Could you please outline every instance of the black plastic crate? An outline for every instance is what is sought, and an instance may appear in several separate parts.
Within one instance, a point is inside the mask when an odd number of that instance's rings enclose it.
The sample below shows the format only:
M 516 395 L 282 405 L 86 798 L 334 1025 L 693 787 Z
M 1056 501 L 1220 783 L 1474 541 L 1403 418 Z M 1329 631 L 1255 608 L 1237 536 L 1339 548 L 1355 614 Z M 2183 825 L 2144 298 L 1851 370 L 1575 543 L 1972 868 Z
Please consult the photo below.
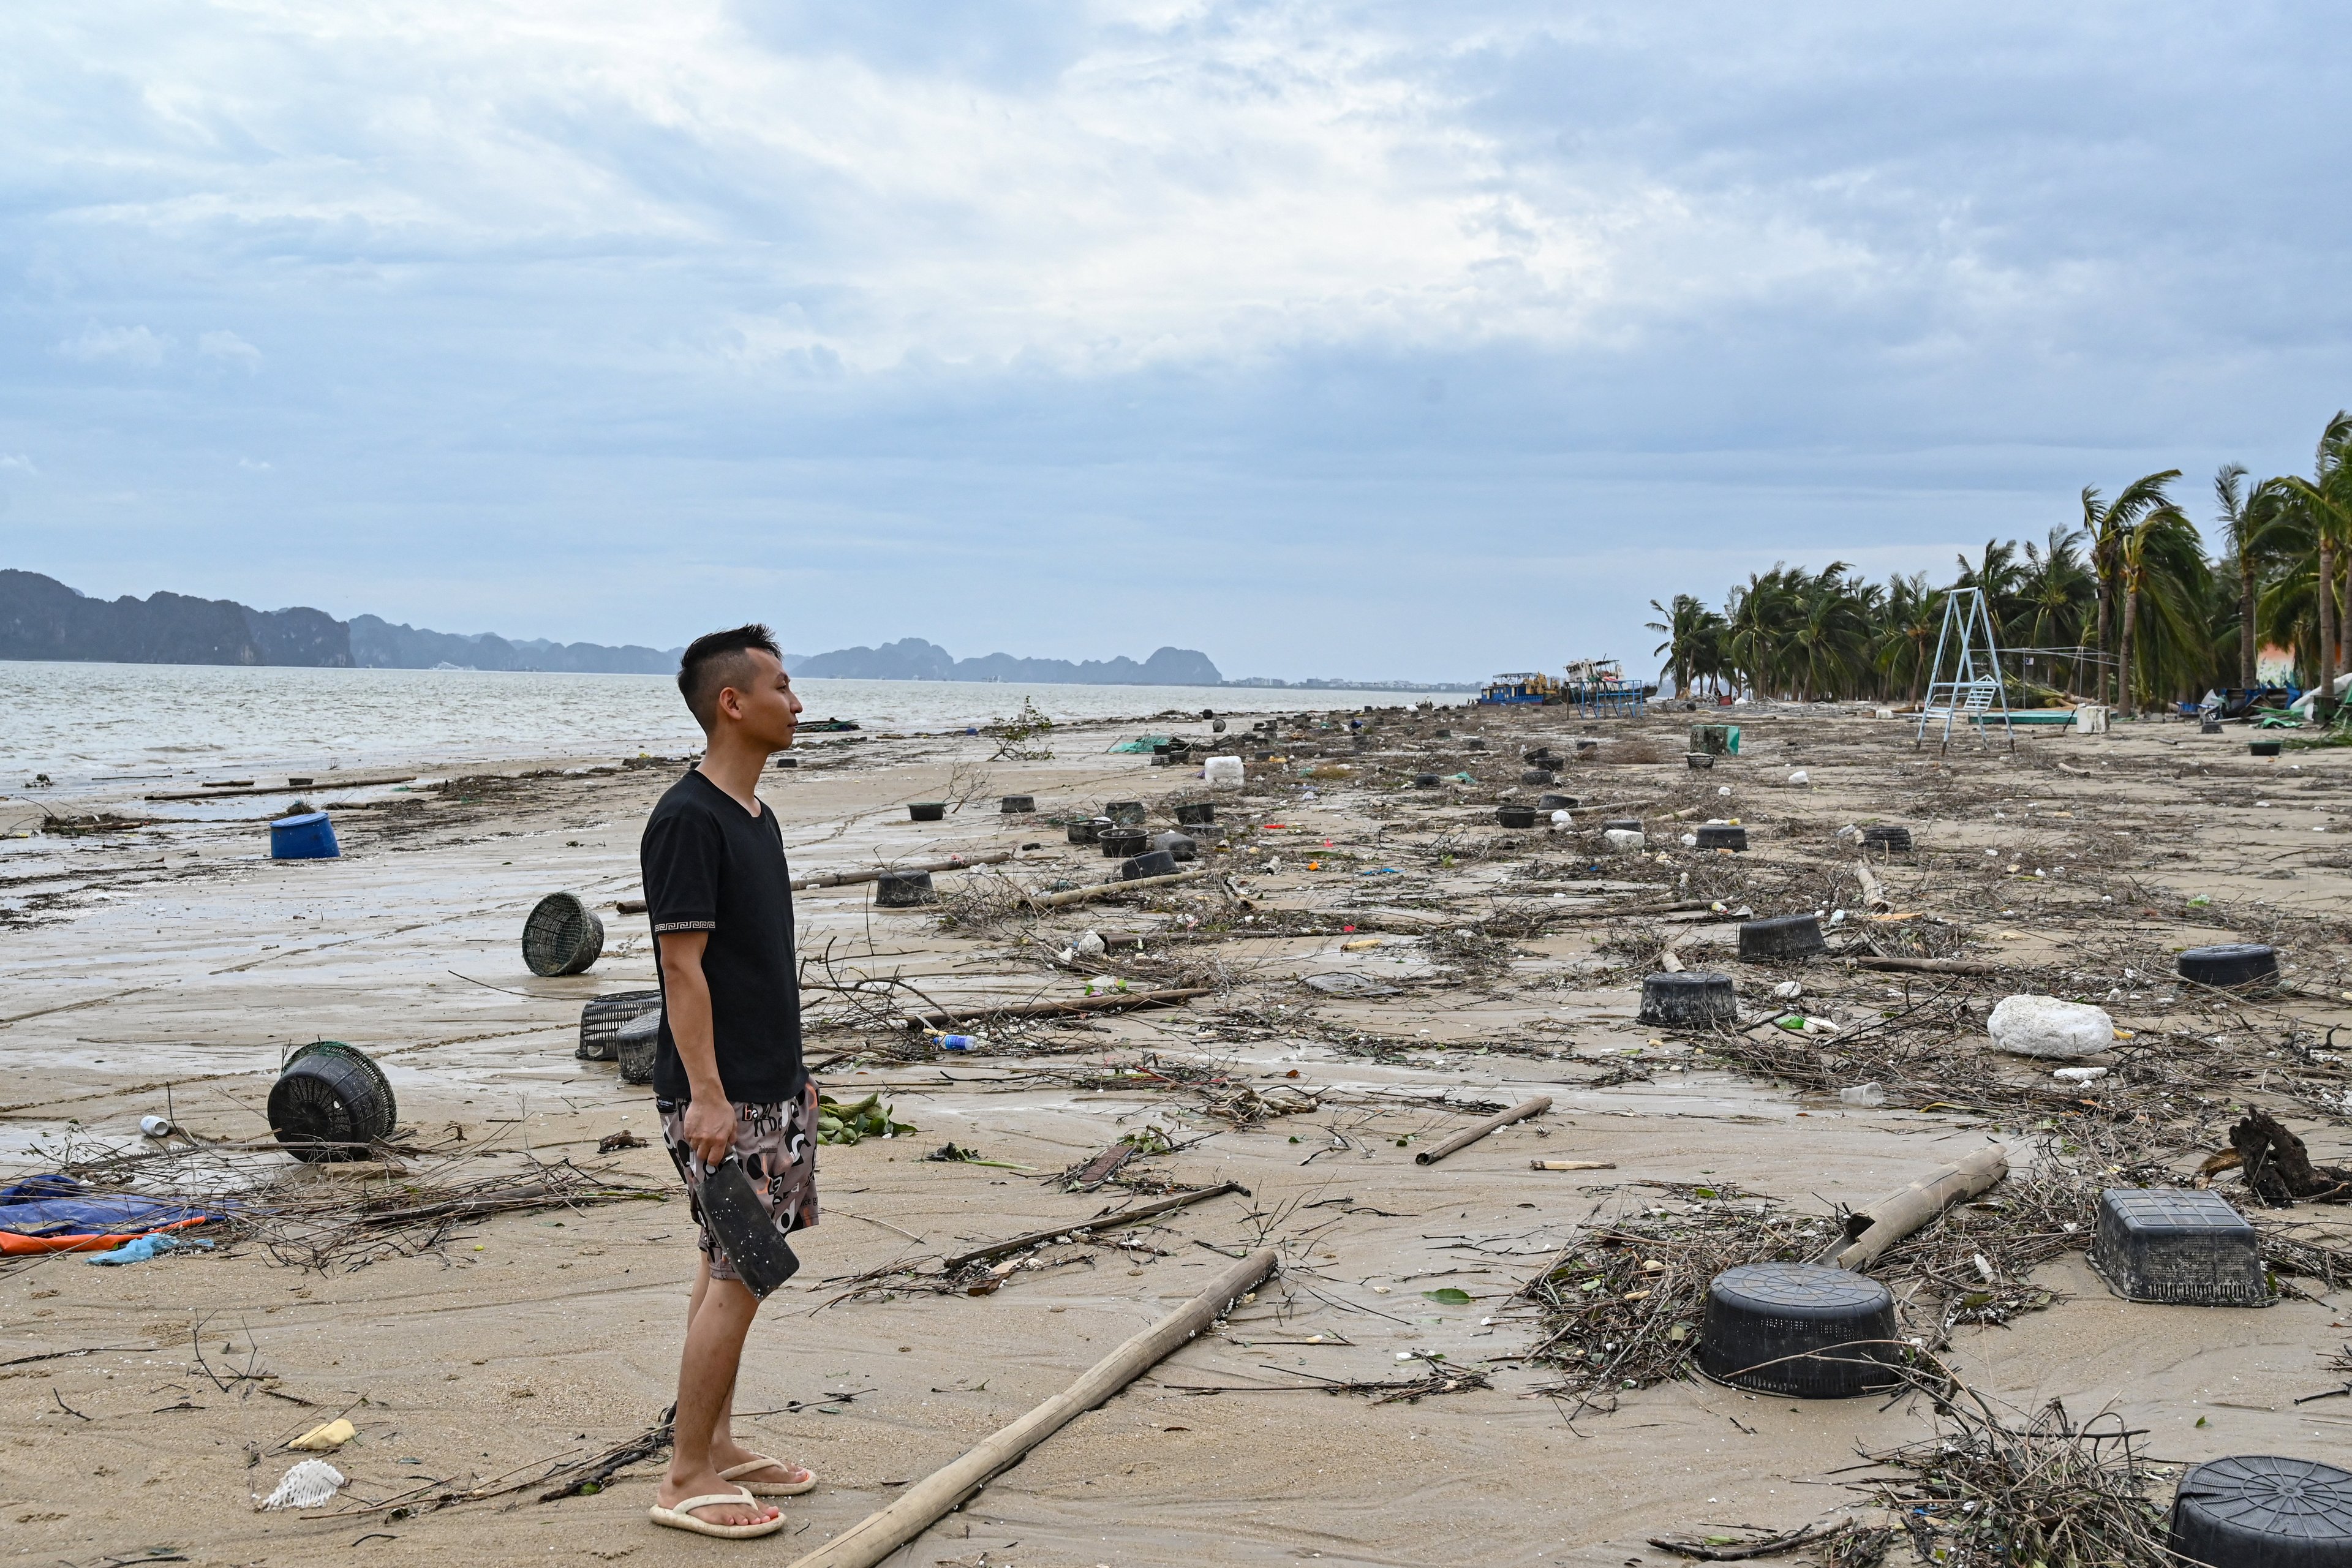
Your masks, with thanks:
M 2254 1227 L 2220 1194 L 2207 1191 L 2160 1189 L 2107 1189 L 2103 1192 L 2089 1262 L 2115 1293 L 2128 1300 L 2169 1304 L 2233 1307 L 2264 1307 L 2273 1300 L 2261 1259 Z

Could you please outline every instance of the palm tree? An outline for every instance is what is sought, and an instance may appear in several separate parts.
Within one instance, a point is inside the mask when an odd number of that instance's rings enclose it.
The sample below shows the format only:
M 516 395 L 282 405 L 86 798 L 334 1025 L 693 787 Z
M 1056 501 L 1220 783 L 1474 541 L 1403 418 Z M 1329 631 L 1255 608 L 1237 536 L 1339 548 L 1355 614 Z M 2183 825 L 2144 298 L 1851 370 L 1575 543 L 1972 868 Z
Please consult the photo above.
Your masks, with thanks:
M 2181 476 L 2179 469 L 2171 469 L 2142 477 L 2125 488 L 2112 502 L 2104 502 L 2097 489 L 2086 486 L 2080 494 L 2084 516 L 2082 530 L 2091 542 L 2091 567 L 2096 583 L 2096 604 L 2092 642 L 2103 657 L 2114 650 L 2123 539 L 2148 511 L 2171 505 L 2165 487 Z M 2108 700 L 2106 666 L 2116 661 L 2105 658 L 2095 681 L 2096 698 L 2103 702 Z M 2123 673 L 2117 667 L 2116 700 L 2122 702 Z
M 2118 536 L 2116 556 L 2123 610 L 2117 662 L 2122 707 L 2126 717 L 2137 714 L 2142 689 L 2176 691 L 2203 666 L 2203 637 L 2199 612 L 2209 588 L 2210 575 L 2196 529 L 2184 513 L 2168 502 L 2147 510 Z
M 1847 688 L 1851 678 L 1861 670 L 1870 638 L 1870 627 L 1863 613 L 1863 603 L 1848 575 L 1852 568 L 1843 563 L 1834 563 L 1801 584 L 1786 639 L 1789 673 L 1798 687 L 1800 701 L 1812 701 L 1817 691 L 1834 695 Z
M 2343 616 L 2336 588 L 2338 551 L 2352 539 L 2352 413 L 2339 411 L 2325 428 L 2316 451 L 2314 478 L 2307 480 L 2296 476 L 2284 480 L 2284 505 L 2311 533 L 2315 542 L 2318 692 L 2332 706 L 2334 679 L 2342 660 Z
M 1690 594 L 1675 595 L 1671 608 L 1652 599 L 1650 606 L 1664 619 L 1647 623 L 1646 629 L 1664 634 L 1666 638 L 1653 652 L 1667 657 L 1666 673 L 1672 676 L 1678 693 L 1688 696 L 1696 679 L 1719 674 L 1722 658 L 1721 644 L 1725 629 L 1724 618 Z
M 1929 675 L 1928 668 L 1943 614 L 1944 592 L 1928 588 L 1926 573 L 1906 577 L 1897 574 L 1890 578 L 1885 592 L 1874 658 L 1878 670 L 1890 680 L 1907 680 L 1910 702 L 1916 706 Z
M 2291 489 L 2284 479 L 2272 479 L 2246 488 L 2247 468 L 2235 463 L 2222 467 L 2213 481 L 2220 523 L 2237 584 L 2238 650 L 2236 684 L 2251 689 L 2258 679 L 2257 584 L 2265 565 L 2270 563 L 2290 530 L 2285 515 L 2291 503 Z
M 2015 594 L 2019 609 L 2003 634 L 2012 644 L 2030 648 L 2079 647 L 2087 613 L 2095 599 L 2095 584 L 2079 552 L 2081 531 L 2061 526 L 2049 530 L 2046 550 L 2030 542 L 2023 546 L 2027 563 L 2017 572 Z M 2070 685 L 2074 668 L 2069 659 L 2066 679 Z M 2057 685 L 2060 679 L 2053 668 L 2051 684 Z
M 1728 669 L 1758 696 L 1780 689 L 1783 676 L 1782 653 L 1807 575 L 1801 568 L 1792 570 L 1778 563 L 1768 574 L 1751 574 L 1748 584 L 1735 588 L 1727 605 L 1725 650 Z

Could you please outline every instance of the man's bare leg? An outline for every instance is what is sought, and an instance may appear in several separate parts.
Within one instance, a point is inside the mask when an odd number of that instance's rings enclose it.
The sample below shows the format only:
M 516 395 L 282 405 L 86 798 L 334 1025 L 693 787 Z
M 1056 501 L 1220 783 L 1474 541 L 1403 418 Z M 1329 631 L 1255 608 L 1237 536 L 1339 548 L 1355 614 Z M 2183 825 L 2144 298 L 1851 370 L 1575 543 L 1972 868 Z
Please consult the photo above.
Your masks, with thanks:
M 729 1469 L 760 1456 L 738 1442 L 732 1432 L 732 1405 L 736 1384 L 730 1380 L 716 1413 L 709 1451 L 714 1469 Z M 792 1485 L 808 1479 L 809 1472 L 787 1462 L 738 1476 L 731 1484 L 757 1483 Z M 710 1281 L 706 1258 L 700 1264 L 689 1302 L 688 1331 L 707 1295 Z
M 657 1491 L 657 1502 L 667 1508 L 688 1497 L 739 1491 L 740 1482 L 724 1480 L 716 1473 L 721 1466 L 740 1461 L 714 1455 L 714 1433 L 728 1417 L 741 1351 L 760 1303 L 740 1281 L 710 1279 L 706 1260 L 698 1268 L 678 1380 L 677 1406 L 673 1422 L 673 1461 Z M 776 1509 L 755 1502 L 709 1505 L 698 1510 L 696 1515 L 717 1524 L 750 1524 L 775 1517 Z

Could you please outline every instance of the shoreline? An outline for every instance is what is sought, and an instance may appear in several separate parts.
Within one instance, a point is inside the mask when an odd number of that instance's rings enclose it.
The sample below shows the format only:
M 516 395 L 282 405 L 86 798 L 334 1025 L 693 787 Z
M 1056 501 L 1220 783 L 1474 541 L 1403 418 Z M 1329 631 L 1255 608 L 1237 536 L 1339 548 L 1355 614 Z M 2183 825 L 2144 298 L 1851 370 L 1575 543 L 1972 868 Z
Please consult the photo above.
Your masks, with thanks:
M 1994 1136 L 2024 1171 L 2053 1117 L 2184 1173 L 2233 1111 L 2210 1084 L 2259 1060 L 2272 1102 L 2328 1162 L 2346 1159 L 2347 1119 L 2312 1099 L 2334 1069 L 2273 1056 L 2273 1016 L 2351 1022 L 2339 846 L 2352 771 L 2335 752 L 2261 769 L 2239 749 L 2147 732 L 2021 742 L 2021 754 L 1914 752 L 1900 723 L 1793 710 L 1750 728 L 1743 757 L 1685 769 L 1680 713 L 1590 725 L 1542 709 L 1382 718 L 1362 750 L 1334 730 L 1289 736 L 1219 815 L 1254 828 L 1220 862 L 1233 892 L 1196 884 L 1016 917 L 1008 890 L 1108 875 L 1045 816 L 1207 795 L 1189 772 L 1095 751 L 1114 726 L 1074 726 L 1054 762 L 990 764 L 977 738 L 931 735 L 814 746 L 763 781 L 797 874 L 1009 848 L 1005 867 L 940 877 L 940 907 L 886 912 L 857 885 L 796 896 L 805 970 L 951 1000 L 1076 996 L 1090 978 L 1213 983 L 1182 1007 L 983 1026 L 981 1053 L 932 1054 L 834 992 L 810 990 L 808 1049 L 829 1095 L 882 1094 L 916 1134 L 824 1149 L 806 1270 L 763 1310 L 745 1366 L 748 1428 L 827 1482 L 788 1506 L 796 1556 L 1043 1397 L 1205 1279 L 1218 1250 L 1276 1242 L 1284 1271 L 1246 1305 L 925 1533 L 907 1560 L 925 1563 L 1423 1562 L 1468 1540 L 1481 1563 L 1669 1564 L 1646 1540 L 1740 1521 L 1784 1529 L 1837 1511 L 1839 1468 L 1931 1430 L 1916 1402 L 1792 1402 L 1680 1379 L 1618 1392 L 1614 1415 L 1548 1395 L 1570 1372 L 1527 1359 L 1556 1327 L 1517 1293 L 1567 1247 L 1607 1223 L 1718 1224 L 1726 1193 L 1769 1195 L 1805 1215 L 1864 1203 Z M 643 815 L 681 761 L 565 772 L 513 765 L 338 820 L 344 860 L 268 862 L 255 822 L 15 842 L 1 952 L 0 1052 L 16 1070 L 0 1142 L 12 1180 L 67 1140 L 137 1147 L 136 1117 L 164 1110 L 209 1139 L 266 1135 L 260 1106 L 286 1047 L 322 1035 L 368 1050 L 399 1095 L 404 1174 L 294 1173 L 303 1194 L 394 1196 L 568 1160 L 660 1197 L 480 1217 L 359 1267 L 300 1268 L 231 1227 L 217 1249 L 102 1270 L 68 1256 L 0 1264 L 0 1304 L 25 1355 L 136 1346 L 0 1369 L 22 1545 L 79 1560 L 168 1541 L 196 1563 L 288 1563 L 373 1532 L 404 1563 L 704 1562 L 716 1548 L 652 1529 L 644 1464 L 589 1497 L 462 1503 L 399 1519 L 348 1511 L 426 1480 L 455 1488 L 629 1439 L 666 1401 L 691 1259 L 690 1228 L 659 1145 L 596 1155 L 608 1134 L 655 1136 L 648 1094 L 572 1054 L 583 1001 L 654 983 L 641 917 L 625 917 Z M 1842 825 L 1885 818 L 1913 825 L 1920 854 L 1878 868 L 1892 894 L 2004 977 L 1921 984 L 1826 961 L 1802 970 L 1806 1010 L 1862 1023 L 1947 991 L 1977 1007 L 1916 1046 L 1968 1065 L 1976 1108 L 1850 1107 L 1792 1075 L 1835 1047 L 1813 1042 L 1776 1073 L 1635 1019 L 1639 981 L 1665 937 L 1766 1007 L 1778 973 L 1735 962 L 1724 923 L 1638 915 L 1686 875 L 1756 903 L 1856 896 Z M 2242 1312 L 2119 1302 L 2071 1251 L 2020 1278 L 2050 1306 L 1948 1330 L 1950 1364 L 2016 1409 L 2116 1410 L 2168 1461 L 2237 1452 L 2319 1453 L 2335 1430 L 2290 1402 L 2325 1383 L 2342 1294 Z M 2046 1090 L 2047 1068 L 1981 1049 L 1985 998 L 2094 972 L 2146 1047 L 2118 1047 L 2110 1117 Z M 2278 931 L 2294 988 L 2242 1026 L 2191 995 L 2124 980 L 2119 955 L 2249 928 Z M 1127 1230 L 1032 1249 L 982 1296 L 927 1287 L 922 1260 L 1227 1179 L 1248 1187 Z M 276 1445 L 345 1407 L 362 1435 L 331 1459 L 353 1483 L 322 1518 L 252 1510 L 294 1456 Z M 529 975 L 516 944 L 530 902 L 561 887 L 604 917 L 605 955 L 578 977 Z M 1520 797 L 1518 749 L 1542 740 L 1571 758 L 1559 787 L 1584 800 L 1569 832 L 1497 830 L 1493 803 Z M 1554 1108 L 1425 1168 L 1413 1150 L 1538 1092 Z M 1596 808 L 1624 806 L 1672 863 L 1600 858 Z M 1412 1378 L 1443 1367 L 1475 1372 L 1461 1387 L 1385 1403 L 1308 1385 Z M 1092 1193 L 1042 1179 L 1156 1127 L 1161 1136 Z M 1750 825 L 1749 854 L 1695 856 L 1674 835 L 1712 815 Z M 1144 932 L 1144 952 L 1074 966 L 1057 952 L 1085 931 Z M 220 1389 L 194 1366 L 194 1346 L 267 1378 Z M 907 801 L 965 797 L 943 823 L 908 822 Z M 1340 997 L 1303 980 L 1345 971 L 1377 993 Z M 949 1142 L 1023 1169 L 922 1159 Z M 1045 816 L 1003 818 L 998 795 L 1034 793 Z M 1533 1158 L 1598 1159 L 1607 1171 L 1533 1173 Z M 1459 770 L 1483 782 L 1418 791 L 1412 773 Z M 2340 1237 L 2344 1221 L 2307 1206 L 2282 1217 Z M 2139 887 L 2126 917 L 2098 900 Z

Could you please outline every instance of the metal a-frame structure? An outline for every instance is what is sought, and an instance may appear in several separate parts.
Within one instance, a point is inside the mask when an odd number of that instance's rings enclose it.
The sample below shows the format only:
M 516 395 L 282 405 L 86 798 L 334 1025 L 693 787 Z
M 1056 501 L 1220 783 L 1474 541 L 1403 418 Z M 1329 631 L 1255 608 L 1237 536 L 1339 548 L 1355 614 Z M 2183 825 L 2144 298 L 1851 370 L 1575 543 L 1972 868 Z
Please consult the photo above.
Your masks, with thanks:
M 1942 720 L 1941 744 L 1948 750 L 1955 722 L 1974 724 L 1980 742 L 1985 741 L 1984 729 L 1997 715 L 2014 749 L 2014 729 L 2000 665 L 2000 649 L 1982 590 L 1971 586 L 1948 590 L 1944 616 L 1914 749 L 1923 744 L 1931 721 Z

